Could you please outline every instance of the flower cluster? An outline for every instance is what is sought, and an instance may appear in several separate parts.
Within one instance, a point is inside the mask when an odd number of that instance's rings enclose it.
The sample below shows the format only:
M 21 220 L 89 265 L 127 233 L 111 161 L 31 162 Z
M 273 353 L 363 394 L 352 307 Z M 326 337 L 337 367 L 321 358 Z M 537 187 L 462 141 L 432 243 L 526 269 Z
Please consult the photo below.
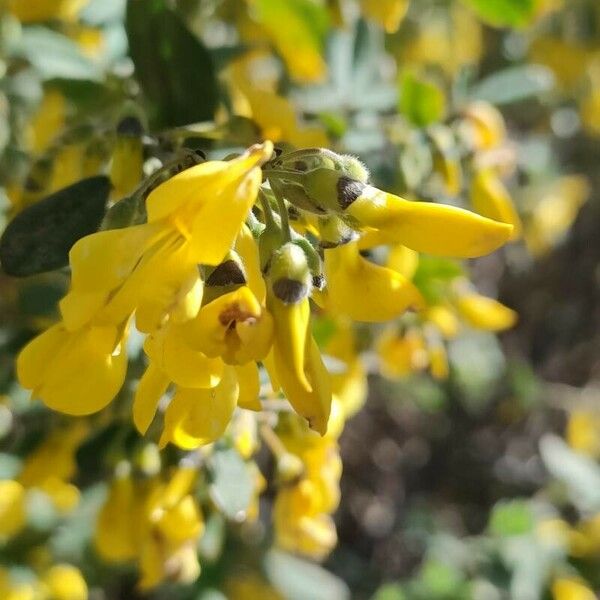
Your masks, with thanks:
M 150 362 L 138 385 L 133 408 L 135 424 L 143 434 L 150 426 L 162 396 L 170 389 L 172 397 L 165 411 L 161 445 L 171 442 L 188 450 L 217 440 L 224 432 L 236 407 L 259 410 L 259 363 L 265 366 L 275 391 L 281 389 L 293 408 L 319 433 L 325 435 L 331 407 L 331 381 L 311 332 L 310 298 L 328 313 L 357 321 L 386 322 L 411 309 L 422 310 L 426 305 L 418 288 L 400 270 L 374 263 L 363 252 L 382 243 L 435 255 L 470 257 L 490 252 L 511 238 L 512 226 L 451 206 L 406 200 L 370 186 L 365 168 L 357 160 L 320 149 L 301 150 L 274 157 L 272 144 L 265 142 L 230 160 L 204 162 L 183 171 L 152 190 L 145 200 L 146 222 L 128 227 L 101 231 L 81 239 L 70 251 L 71 288 L 60 304 L 62 320 L 29 343 L 17 359 L 18 380 L 51 408 L 75 415 L 91 414 L 109 405 L 123 385 L 127 366 L 127 337 L 134 318 L 137 330 L 147 335 L 143 348 Z M 466 296 L 459 301 L 467 315 L 478 313 Z

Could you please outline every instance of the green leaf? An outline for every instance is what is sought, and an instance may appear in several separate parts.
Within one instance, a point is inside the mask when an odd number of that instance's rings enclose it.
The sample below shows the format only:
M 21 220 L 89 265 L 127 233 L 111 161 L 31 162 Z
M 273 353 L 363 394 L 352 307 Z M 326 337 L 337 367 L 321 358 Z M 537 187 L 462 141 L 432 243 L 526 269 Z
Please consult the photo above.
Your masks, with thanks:
M 156 127 L 178 126 L 212 119 L 218 102 L 218 85 L 210 53 L 196 36 L 190 32 L 177 15 L 165 6 L 163 0 L 130 0 L 127 7 L 126 25 L 131 57 L 135 65 L 136 76 L 146 96 L 152 105 L 151 116 Z
M 454 279 L 463 275 L 464 272 L 459 262 L 451 259 L 436 257 L 425 256 L 420 256 L 417 270 L 413 278 L 413 282 L 419 290 L 429 302 L 434 304 L 444 298 L 446 294 L 448 284 Z
M 41 26 L 26 27 L 13 50 L 14 55 L 25 58 L 39 73 L 44 81 L 57 78 L 79 80 L 101 80 L 101 71 L 93 62 L 82 54 L 78 45 L 66 36 Z
M 270 550 L 265 557 L 264 565 L 267 576 L 275 588 L 288 600 L 345 600 L 350 598 L 350 593 L 345 583 L 318 565 L 278 550 Z
M 502 501 L 496 504 L 493 509 L 490 518 L 489 528 L 492 534 L 503 536 L 521 535 L 531 532 L 534 526 L 534 517 L 531 508 L 527 502 L 520 500 L 513 500 L 511 501 Z
M 224 448 L 216 451 L 212 457 L 210 464 L 213 478 L 209 491 L 212 499 L 225 516 L 233 520 L 239 521 L 244 519 L 252 497 L 253 489 L 253 481 L 250 471 L 242 458 L 234 448 Z
M 553 89 L 555 81 L 552 71 L 546 67 L 539 65 L 522 65 L 508 68 L 492 74 L 475 85 L 470 92 L 471 98 L 490 102 L 498 105 L 516 102 L 540 95 Z
M 71 248 L 77 240 L 98 230 L 104 214 L 110 191 L 110 180 L 104 176 L 95 176 L 77 182 L 52 194 L 23 210 L 9 223 L 0 239 L 0 262 L 6 274 L 23 277 L 64 267 L 68 264 L 68 255 Z
M 68 284 L 66 278 L 61 275 L 54 274 L 44 277 L 37 277 L 25 282 L 19 287 L 18 296 L 18 306 L 23 315 L 36 318 L 45 317 L 54 319 L 58 319 L 58 302 L 66 294 Z
M 402 590 L 401 586 L 398 584 L 385 584 L 379 588 L 375 594 L 372 598 L 372 600 L 406 600 L 406 596 Z
M 531 21 L 534 15 L 536 6 L 535 0 L 463 0 L 463 3 L 473 9 L 483 21 L 493 26 L 500 27 L 518 27 L 526 25 Z
M 548 434 L 540 440 L 540 450 L 542 459 L 547 469 L 551 475 L 566 485 L 569 497 L 575 506 L 585 511 L 600 511 L 600 468 L 596 462 L 589 457 L 576 453 L 559 437 Z
M 463 575 L 458 569 L 453 566 L 434 559 L 429 559 L 422 567 L 417 585 L 415 586 L 419 592 L 421 597 L 431 599 L 450 599 L 457 600 L 467 598 L 466 591 L 467 585 Z
M 206 522 L 205 530 L 198 543 L 198 550 L 204 562 L 214 563 L 221 556 L 225 539 L 226 529 L 226 523 L 222 515 L 217 512 L 213 512 L 209 517 Z
M 400 84 L 400 88 L 399 111 L 412 123 L 418 126 L 424 126 L 442 119 L 445 113 L 446 107 L 446 102 L 444 92 L 433 82 L 410 71 L 406 71 L 402 76 Z
M 498 380 L 503 376 L 505 369 L 505 359 L 496 336 L 488 332 L 477 331 L 465 332 L 465 333 L 457 338 L 450 341 L 448 345 L 448 355 L 451 368 L 451 381 L 457 387 L 460 394 L 460 401 L 470 413 L 476 414 L 482 411 L 490 400 Z

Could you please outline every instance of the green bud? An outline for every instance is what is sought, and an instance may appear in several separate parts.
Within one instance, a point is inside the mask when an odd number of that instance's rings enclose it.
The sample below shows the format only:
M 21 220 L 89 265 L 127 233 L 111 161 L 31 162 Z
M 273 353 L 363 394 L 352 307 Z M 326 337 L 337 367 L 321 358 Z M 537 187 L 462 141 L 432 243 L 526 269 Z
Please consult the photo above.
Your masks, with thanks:
M 299 245 L 289 242 L 274 252 L 270 262 L 269 279 L 273 295 L 285 304 L 295 304 L 308 297 L 312 287 L 312 276 L 304 250 Z
M 305 255 L 310 272 L 312 276 L 312 285 L 318 289 L 322 289 L 324 285 L 325 281 L 323 270 L 323 264 L 316 248 L 305 238 L 296 234 L 291 242 L 300 247 Z
M 309 149 L 304 149 L 280 155 L 271 161 L 266 165 L 266 169 L 270 169 L 304 173 L 312 171 L 316 169 L 328 169 L 340 172 L 352 178 L 366 183 L 369 179 L 370 174 L 367 169 L 358 158 L 349 155 L 341 155 L 324 148 L 311 148 Z
M 316 203 L 324 207 L 329 211 L 335 213 L 341 213 L 346 209 L 361 195 L 367 184 L 339 172 L 326 169 L 317 169 L 308 173 L 304 174 L 304 188 L 308 196 Z
M 266 274 L 270 269 L 272 256 L 277 249 L 281 247 L 284 242 L 283 234 L 280 225 L 277 223 L 268 223 L 262 232 L 259 238 L 259 252 L 261 271 Z

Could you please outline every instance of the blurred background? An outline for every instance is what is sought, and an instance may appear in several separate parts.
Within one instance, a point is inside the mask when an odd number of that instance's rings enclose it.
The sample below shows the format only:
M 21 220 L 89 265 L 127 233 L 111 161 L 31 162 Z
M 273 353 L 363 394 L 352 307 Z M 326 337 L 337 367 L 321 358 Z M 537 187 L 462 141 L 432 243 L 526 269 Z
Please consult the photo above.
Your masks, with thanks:
M 110 564 L 94 551 L 94 527 L 114 474 L 126 464 L 147 474 L 176 463 L 180 457 L 168 449 L 159 460 L 154 446 L 130 431 L 127 399 L 91 420 L 62 417 L 32 402 L 14 380 L 14 356 L 27 340 L 56 320 L 57 302 L 69 285 L 64 269 L 21 278 L 0 274 L 0 469 L 1 597 L 13 599 L 55 598 L 59 600 L 145 598 L 334 600 L 341 598 L 385 600 L 593 600 L 600 589 L 600 40 L 600 3 L 594 0 L 216 0 L 4 0 L 0 25 L 0 195 L 4 223 L 41 198 L 98 172 L 111 175 L 113 200 L 129 195 L 149 173 L 183 147 L 219 157 L 266 138 L 281 148 L 326 147 L 361 158 L 376 186 L 409 198 L 454 204 L 515 225 L 515 240 L 489 257 L 460 262 L 423 256 L 409 269 L 406 255 L 383 258 L 408 268 L 431 309 L 424 320 L 410 314 L 387 326 L 347 325 L 318 310 L 313 330 L 350 410 L 338 447 L 343 465 L 340 503 L 334 514 L 338 542 L 323 542 L 318 551 L 282 552 L 273 541 L 272 506 L 278 491 L 273 460 L 259 443 L 242 459 L 258 466 L 267 481 L 250 492 L 260 509 L 256 519 L 238 523 L 235 506 L 204 498 L 207 526 L 196 547 L 203 573 L 194 581 L 172 581 L 140 591 L 135 563 Z M 225 496 L 236 495 L 218 477 L 234 479 L 238 463 L 209 463 L 208 486 L 225 485 Z M 131 382 L 139 378 L 140 366 L 131 368 Z

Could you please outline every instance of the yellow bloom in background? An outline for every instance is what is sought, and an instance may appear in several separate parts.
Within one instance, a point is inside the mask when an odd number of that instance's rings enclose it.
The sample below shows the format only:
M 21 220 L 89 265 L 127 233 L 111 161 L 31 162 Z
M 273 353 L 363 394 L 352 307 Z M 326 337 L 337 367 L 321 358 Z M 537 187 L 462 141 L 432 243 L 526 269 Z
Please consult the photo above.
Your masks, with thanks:
M 282 489 L 277 495 L 273 510 L 273 516 L 277 545 L 286 550 L 303 554 L 318 560 L 323 559 L 335 546 L 337 542 L 337 536 L 333 519 L 327 514 L 320 511 L 320 507 L 314 503 L 314 498 L 316 491 L 315 484 L 309 480 L 303 480 L 298 484 L 289 488 Z
M 361 0 L 360 4 L 363 15 L 369 19 L 373 20 L 385 29 L 387 33 L 393 33 L 397 31 L 409 7 L 409 0 Z
M 577 451 L 595 458 L 600 457 L 600 415 L 593 412 L 581 409 L 577 409 L 571 413 L 568 420 L 566 432 L 566 437 L 567 441 L 572 448 Z
M 595 593 L 584 583 L 578 580 L 570 578 L 557 578 L 552 584 L 552 592 L 553 600 L 596 600 L 597 597 Z
M 225 590 L 228 598 L 239 600 L 256 600 L 260 598 L 260 600 L 285 600 L 282 596 L 261 577 L 257 574 L 253 572 L 236 574 L 236 575 L 228 579 Z
M 228 68 L 226 76 L 233 96 L 233 108 L 234 114 L 250 118 L 258 125 L 263 139 L 269 139 L 275 142 L 286 142 L 300 148 L 305 147 L 320 147 L 328 145 L 328 139 L 323 128 L 317 125 L 305 125 L 301 123 L 300 117 L 292 101 L 278 94 L 271 84 L 265 84 L 251 79 L 252 67 L 256 65 L 256 60 L 250 55 L 237 60 Z
M 125 562 L 133 559 L 137 556 L 141 522 L 139 515 L 139 507 L 143 500 L 143 496 L 137 489 L 129 474 L 116 477 L 110 485 L 108 496 L 99 513 L 94 534 L 94 546 L 101 557 L 108 562 Z
M 520 238 L 522 227 L 521 221 L 508 191 L 499 177 L 492 169 L 481 169 L 475 175 L 471 183 L 470 196 L 471 205 L 477 213 L 494 220 L 509 224 L 513 226 L 513 228 L 510 239 L 513 240 Z
M 315 24 L 308 22 L 308 13 L 313 3 L 309 0 L 296 3 L 284 2 L 268 2 L 264 0 L 252 0 L 251 6 L 254 11 L 253 15 L 262 26 L 273 44 L 282 57 L 292 77 L 300 82 L 314 82 L 321 81 L 326 73 L 326 64 L 321 53 L 321 42 L 315 34 Z M 301 5 L 305 4 L 305 11 Z M 284 22 L 286 27 L 281 27 Z
M 24 527 L 26 519 L 25 502 L 25 489 L 19 482 L 11 480 L 2 480 L 0 483 L 0 537 L 5 540 L 17 534 Z
M 459 327 L 458 319 L 455 312 L 450 306 L 442 305 L 433 305 L 424 310 L 421 314 L 421 316 L 425 322 L 432 323 L 438 329 L 445 339 L 451 339 L 457 335 Z
M 185 468 L 178 468 L 166 484 L 157 483 L 154 489 L 150 492 L 144 508 L 145 520 L 139 547 L 139 564 L 141 575 L 139 585 L 142 590 L 151 589 L 165 580 L 184 583 L 190 583 L 196 580 L 200 573 L 200 567 L 197 556 L 196 543 L 204 530 L 204 520 L 197 503 L 190 494 L 196 479 L 195 469 Z
M 457 4 L 453 4 L 448 14 L 441 12 L 427 19 L 421 26 L 416 36 L 400 48 L 398 60 L 399 64 L 431 64 L 441 68 L 450 75 L 455 74 L 462 66 L 477 63 L 482 55 L 483 47 L 483 39 L 482 26 L 472 12 Z
M 561 87 L 566 90 L 573 88 L 582 80 L 588 67 L 594 56 L 593 49 L 582 44 L 572 43 L 556 37 L 545 36 L 535 38 L 530 47 L 529 57 L 532 62 L 545 65 L 551 69 Z
M 590 187 L 587 179 L 581 176 L 574 175 L 570 176 L 564 176 L 540 188 L 531 188 L 526 195 L 525 206 L 531 205 L 525 221 L 524 238 L 529 249 L 534 256 L 542 256 L 561 240 L 576 219 L 579 210 L 589 197 Z
M 464 110 L 463 115 L 463 120 L 460 122 L 459 129 L 474 148 L 481 150 L 488 150 L 499 147 L 506 139 L 507 134 L 504 118 L 498 109 L 490 103 L 483 101 L 471 102 Z
M 62 93 L 55 89 L 49 88 L 45 92 L 40 105 L 30 121 L 29 128 L 29 135 L 31 139 L 31 147 L 33 152 L 37 154 L 44 152 L 52 143 L 64 127 L 67 113 L 67 103 L 66 99 Z
M 46 193 L 52 193 L 80 180 L 84 177 L 83 169 L 85 152 L 85 146 L 81 143 L 69 143 L 59 147 L 53 156 L 52 168 L 52 172 Z
M 58 564 L 49 568 L 43 576 L 42 583 L 48 591 L 49 595 L 52 600 L 87 600 L 88 596 L 88 589 L 85 581 L 81 573 L 76 567 L 66 564 Z
M 470 292 L 459 295 L 455 302 L 457 309 L 462 318 L 471 326 L 475 328 L 490 331 L 502 331 L 510 328 L 514 326 L 517 320 L 517 315 L 514 311 L 495 300 L 478 294 L 474 292 Z
M 86 5 L 89 0 L 9 0 L 8 5 L 8 9 L 21 21 L 25 23 L 30 23 L 46 21 L 56 19 L 70 21 L 74 20 L 81 9 Z
M 57 510 L 63 513 L 69 512 L 77 506 L 80 494 L 78 488 L 69 481 L 75 477 L 77 471 L 75 456 L 77 450 L 89 431 L 86 424 L 79 422 L 66 429 L 58 430 L 52 433 L 27 456 L 18 479 L 27 488 L 35 488 L 41 490 L 49 496 Z
M 389 328 L 377 339 L 376 349 L 380 362 L 380 368 L 382 375 L 391 378 L 404 377 L 414 372 L 418 372 L 425 369 L 428 364 L 428 356 L 424 337 L 418 329 L 410 329 L 402 335 L 393 328 Z

